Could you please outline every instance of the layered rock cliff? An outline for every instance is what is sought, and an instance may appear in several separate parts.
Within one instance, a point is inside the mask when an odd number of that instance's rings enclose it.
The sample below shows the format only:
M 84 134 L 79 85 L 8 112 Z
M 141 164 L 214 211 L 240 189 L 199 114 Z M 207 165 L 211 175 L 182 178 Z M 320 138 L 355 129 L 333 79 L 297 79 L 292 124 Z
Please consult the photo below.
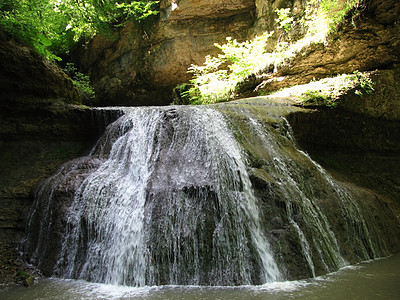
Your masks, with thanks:
M 313 80 L 345 73 L 351 73 L 355 71 L 370 71 L 378 69 L 396 69 L 400 61 L 400 2 L 391 0 L 387 1 L 372 0 L 366 2 L 359 13 L 348 17 L 336 33 L 331 34 L 326 44 L 319 43 L 310 45 L 279 69 L 273 74 L 265 74 L 252 81 L 252 88 L 257 88 L 258 92 L 265 93 L 272 92 L 290 86 L 307 83 Z
M 2 64 L 0 75 L 0 103 L 2 112 L 5 106 L 10 106 L 5 103 L 6 100 L 31 97 L 50 98 L 62 98 L 65 102 L 76 103 L 80 103 L 80 96 L 78 92 L 75 88 L 71 79 L 54 64 L 43 58 L 34 50 L 19 43 L 0 30 L 0 59 Z
M 49 176 L 64 162 L 85 153 L 95 140 L 107 122 L 96 122 L 91 111 L 87 108 L 78 105 L 80 97 L 71 80 L 54 64 L 44 59 L 32 49 L 12 39 L 0 31 L 0 59 L 1 63 L 0 74 L 0 207 L 0 284 L 15 281 L 16 270 L 22 266 L 18 259 L 17 246 L 24 231 L 25 221 L 25 215 L 33 200 L 34 187 L 43 179 Z
M 91 75 L 98 97 L 99 105 L 163 105 L 171 103 L 172 88 L 178 84 L 189 80 L 190 76 L 187 72 L 187 68 L 192 64 L 202 64 L 206 55 L 217 53 L 214 43 L 222 43 L 228 35 L 242 40 L 246 39 L 248 31 L 254 22 L 256 8 L 254 0 L 234 0 L 229 2 L 212 0 L 206 1 L 179 1 L 163 0 L 160 5 L 160 11 L 159 21 L 145 29 L 139 24 L 127 24 L 116 36 L 110 37 L 97 36 L 90 45 L 83 55 L 79 54 L 82 67 Z
M 290 7 L 295 19 L 304 13 L 305 4 L 301 1 L 257 1 L 251 0 L 215 1 L 172 1 L 163 0 L 161 4 L 161 12 L 158 21 L 145 28 L 139 24 L 129 24 L 113 37 L 97 36 L 83 54 L 79 53 L 81 68 L 90 74 L 98 96 L 98 104 L 149 105 L 170 103 L 172 99 L 172 88 L 178 84 L 188 82 L 192 76 L 187 72 L 191 64 L 202 65 L 206 55 L 216 55 L 219 51 L 213 44 L 226 42 L 225 38 L 229 36 L 240 41 L 247 40 L 266 31 L 276 30 L 271 40 L 271 47 L 281 34 L 276 24 L 276 9 Z M 276 72 L 264 74 L 250 80 L 241 94 L 247 96 L 274 91 L 286 87 L 337 74 L 390 68 L 399 63 L 399 31 L 400 2 L 393 0 L 385 1 L 371 0 L 365 2 L 358 13 L 352 13 L 336 34 L 332 35 L 326 44 L 319 43 L 310 45 Z

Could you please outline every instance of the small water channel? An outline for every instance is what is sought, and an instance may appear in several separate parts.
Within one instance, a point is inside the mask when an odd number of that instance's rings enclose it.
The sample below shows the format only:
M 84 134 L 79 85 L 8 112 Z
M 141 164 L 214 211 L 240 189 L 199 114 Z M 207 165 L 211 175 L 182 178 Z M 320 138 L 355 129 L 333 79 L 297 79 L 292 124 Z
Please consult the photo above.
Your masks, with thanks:
M 337 272 L 313 279 L 300 281 L 277 282 L 259 286 L 221 287 L 173 286 L 161 286 L 137 288 L 89 283 L 83 281 L 52 279 L 39 279 L 35 286 L 27 288 L 21 286 L 9 287 L 0 287 L 0 299 L 6 300 L 27 299 L 31 300 L 38 299 L 54 300 L 63 299 L 142 299 L 150 300 L 155 299 L 207 300 L 226 299 L 255 299 L 354 299 L 400 299 L 400 253 L 390 257 L 343 268 Z

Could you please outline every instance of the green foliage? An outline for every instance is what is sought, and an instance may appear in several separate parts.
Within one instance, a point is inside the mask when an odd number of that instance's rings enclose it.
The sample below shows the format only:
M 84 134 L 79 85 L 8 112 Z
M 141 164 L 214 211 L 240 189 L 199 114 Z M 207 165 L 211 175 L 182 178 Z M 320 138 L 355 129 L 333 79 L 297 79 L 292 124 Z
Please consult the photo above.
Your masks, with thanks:
M 325 0 L 320 3 L 321 10 L 328 16 L 331 21 L 331 27 L 334 31 L 337 25 L 344 21 L 345 18 L 352 9 L 357 13 L 360 6 L 363 0 L 347 0 L 343 1 L 335 0 Z
M 336 95 L 324 93 L 324 91 L 320 90 L 312 90 L 312 89 L 304 92 L 300 99 L 302 103 L 306 104 L 310 104 L 314 105 L 323 106 L 333 107 L 337 106 Z
M 55 21 L 51 3 L 48 1 L 41 0 L 23 1 L 18 1 L 4 0 L 0 5 L 0 27 L 14 37 L 29 45 L 33 46 L 41 54 L 52 59 L 58 58 L 50 53 L 49 48 L 53 43 L 46 31 L 53 31 L 58 25 Z
M 363 73 L 356 71 L 352 74 L 343 74 L 331 78 L 327 78 L 317 81 L 313 81 L 307 84 L 295 86 L 290 88 L 285 89 L 275 94 L 276 96 L 287 97 L 294 97 L 300 103 L 306 105 L 313 105 L 333 107 L 337 106 L 340 98 L 344 95 L 353 92 L 357 95 L 370 94 L 374 91 L 374 84 L 370 77 L 370 73 Z
M 140 21 L 145 19 L 151 16 L 158 14 L 158 5 L 159 1 L 130 1 L 126 3 L 117 3 L 117 10 L 122 17 L 126 20 L 133 19 Z
M 225 45 L 214 44 L 222 53 L 217 57 L 206 56 L 204 66 L 198 66 L 192 65 L 188 71 L 194 74 L 191 81 L 193 88 L 189 90 L 189 95 L 193 104 L 205 104 L 225 101 L 234 98 L 236 85 L 251 75 L 255 75 L 273 65 L 275 72 L 278 67 L 284 65 L 298 53 L 312 44 L 327 42 L 328 34 L 336 29 L 337 25 L 344 20 L 350 11 L 358 8 L 364 0 L 308 0 L 302 20 L 297 20 L 306 30 L 302 38 L 295 41 L 289 35 L 292 30 L 294 19 L 289 8 L 284 8 L 276 10 L 278 18 L 276 20 L 278 27 L 283 29 L 287 35 L 286 41 L 280 41 L 272 52 L 266 53 L 267 40 L 273 33 L 265 33 L 251 41 L 247 41 L 240 43 L 228 37 Z M 308 98 L 319 103 L 323 102 L 333 106 L 335 102 L 314 91 L 308 94 Z
M 190 104 L 191 100 L 190 98 L 189 91 L 191 88 L 192 86 L 190 85 L 192 84 L 184 83 L 177 86 L 173 89 L 173 103 L 171 104 L 178 105 L 186 105 Z
M 337 25 L 343 22 L 346 16 L 353 10 L 358 13 L 358 9 L 364 1 L 362 0 L 309 0 L 306 7 L 303 22 L 308 29 L 309 33 L 315 33 L 319 31 L 325 32 L 327 35 L 329 32 L 336 31 Z
M 67 63 L 64 69 L 63 70 L 73 81 L 75 86 L 76 86 L 80 93 L 82 98 L 83 103 L 87 104 L 91 104 L 93 101 L 95 97 L 95 92 L 93 88 L 90 84 L 90 80 L 89 76 L 82 73 L 77 70 L 73 63 Z
M 140 21 L 158 13 L 158 1 L 151 1 L 143 0 L 139 1 L 121 0 L 32 0 L 28 1 L 24 0 L 3 0 L 0 3 L 0 27 L 15 38 L 32 46 L 41 54 L 50 59 L 58 59 L 57 55 L 66 54 L 78 41 L 91 39 L 97 32 L 109 32 L 114 26 L 118 26 L 132 20 L 136 20 Z
M 209 104 L 228 100 L 234 96 L 236 84 L 248 76 L 259 71 L 260 67 L 259 61 L 261 60 L 265 52 L 265 44 L 272 33 L 265 33 L 264 35 L 257 37 L 251 41 L 247 41 L 239 43 L 238 41 L 229 37 L 226 39 L 227 43 L 222 45 L 216 44 L 214 45 L 223 52 L 216 57 L 206 56 L 204 66 L 199 66 L 193 65 L 189 68 L 189 72 L 193 73 L 195 77 L 191 81 L 193 87 L 188 91 L 193 104 Z
M 370 77 L 369 77 L 364 73 L 360 73 L 359 71 L 355 71 L 353 77 L 356 84 L 355 94 L 361 96 L 363 95 L 363 92 L 367 94 L 372 94 L 374 90 L 374 83 Z
M 279 17 L 275 20 L 278 25 L 278 27 L 284 29 L 284 30 L 287 34 L 291 30 L 294 19 L 291 15 L 290 8 L 281 8 L 283 9 L 278 9 L 275 11 Z

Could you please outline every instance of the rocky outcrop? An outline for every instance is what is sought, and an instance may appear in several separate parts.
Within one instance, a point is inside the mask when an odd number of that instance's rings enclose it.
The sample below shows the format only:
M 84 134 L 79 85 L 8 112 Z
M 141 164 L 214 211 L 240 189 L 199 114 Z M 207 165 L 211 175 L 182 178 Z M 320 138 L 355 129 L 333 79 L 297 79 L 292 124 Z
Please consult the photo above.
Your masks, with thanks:
M 240 39 L 245 39 L 247 31 L 253 24 L 255 7 L 254 0 L 242 0 L 226 1 L 210 0 L 208 1 L 163 1 L 161 6 L 162 12 L 157 28 L 150 37 L 150 46 L 146 61 L 146 71 L 149 75 L 150 81 L 158 85 L 175 85 L 189 80 L 191 76 L 187 72 L 188 67 L 192 64 L 202 63 L 206 55 L 217 53 L 214 43 L 223 43 L 228 35 Z
M 161 104 L 161 101 L 157 102 L 157 98 L 151 95 L 155 94 L 153 89 L 145 89 L 145 84 L 142 79 L 143 57 L 144 59 L 143 41 L 147 36 L 136 26 L 132 23 L 125 26 L 119 33 L 114 36 L 96 36 L 91 43 L 87 51 L 77 54 L 79 57 L 74 60 L 80 61 L 81 69 L 89 74 L 96 92 L 97 103 L 94 105 L 122 105 L 134 104 L 134 100 L 139 105 L 145 105 L 148 100 L 155 99 L 154 104 Z
M 187 71 L 191 64 L 202 64 L 206 55 L 217 54 L 217 49 L 213 43 L 224 43 L 227 36 L 231 36 L 240 40 L 246 39 L 248 32 L 254 22 L 256 8 L 254 0 L 245 0 L 219 1 L 215 0 L 203 1 L 177 1 L 165 0 L 160 3 L 161 13 L 157 22 L 150 28 L 144 29 L 137 24 L 127 24 L 114 39 L 98 36 L 94 39 L 80 60 L 83 68 L 91 74 L 100 105 L 163 105 L 171 103 L 172 91 L 173 87 L 189 80 L 191 76 Z
M 377 70 L 371 73 L 371 78 L 374 83 L 374 92 L 370 94 L 366 94 L 361 97 L 353 93 L 349 93 L 340 99 L 340 106 L 346 110 L 382 120 L 400 120 L 400 95 L 399 91 L 400 65 L 395 65 L 390 69 Z
M 0 101 L 1 109 L 7 105 L 4 101 L 19 97 L 24 97 L 61 98 L 65 101 L 71 103 L 80 103 L 80 96 L 71 79 L 54 64 L 45 59 L 34 50 L 14 40 L 0 30 L 0 59 L 2 66 L 0 70 Z
M 97 36 L 79 59 L 82 69 L 90 73 L 101 105 L 157 105 L 170 103 L 174 86 L 189 81 L 192 75 L 187 72 L 191 64 L 201 65 L 206 55 L 215 55 L 219 52 L 214 43 L 224 43 L 227 36 L 242 40 L 247 40 L 266 31 L 276 30 L 276 9 L 290 7 L 294 18 L 300 17 L 304 8 L 303 1 L 261 1 L 249 0 L 219 1 L 215 0 L 203 1 L 179 1 L 165 0 L 160 2 L 160 17 L 154 24 L 145 28 L 139 24 L 128 24 L 112 38 Z M 342 73 L 351 73 L 356 70 L 361 71 L 389 68 L 400 61 L 399 25 L 400 5 L 396 0 L 383 1 L 371 0 L 365 2 L 360 12 L 348 20 L 330 39 L 328 44 L 312 44 L 275 73 L 250 79 L 241 92 L 240 97 L 272 92 L 281 88 L 309 82 L 313 79 L 317 79 Z M 271 39 L 271 44 L 283 33 L 278 31 Z
M 257 93 L 269 93 L 287 87 L 307 83 L 314 79 L 318 79 L 344 73 L 351 73 L 355 71 L 370 71 L 378 69 L 386 69 L 395 67 L 400 61 L 400 3 L 395 0 L 384 1 L 376 0 L 367 1 L 362 11 L 345 22 L 336 34 L 331 35 L 327 44 L 312 44 L 306 49 L 284 65 L 275 74 L 266 74 L 248 83 L 247 89 L 257 89 Z
M 79 103 L 80 97 L 71 80 L 54 64 L 45 60 L 32 49 L 20 44 L 0 32 L 0 58 L 1 62 L 0 77 L 0 198 L 0 283 L 6 283 L 21 279 L 16 272 L 23 267 L 18 258 L 17 247 L 25 228 L 25 215 L 32 203 L 34 186 L 54 172 L 61 164 L 73 158 L 84 154 L 105 126 L 113 117 L 96 120 L 94 112 L 87 108 L 72 103 Z

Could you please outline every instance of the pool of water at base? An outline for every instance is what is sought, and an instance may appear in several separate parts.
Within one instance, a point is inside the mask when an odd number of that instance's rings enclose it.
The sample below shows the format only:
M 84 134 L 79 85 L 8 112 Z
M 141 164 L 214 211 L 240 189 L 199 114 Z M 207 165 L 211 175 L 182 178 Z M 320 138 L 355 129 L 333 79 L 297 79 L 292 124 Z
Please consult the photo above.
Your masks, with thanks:
M 400 253 L 390 257 L 346 267 L 334 273 L 307 280 L 269 283 L 261 286 L 217 287 L 183 286 L 163 286 L 138 288 L 91 283 L 75 280 L 53 279 L 38 279 L 34 286 L 27 288 L 20 286 L 0 286 L 0 299 L 7 300 L 21 299 L 25 300 L 42 299 L 50 300 L 105 299 L 121 299 L 134 300 L 138 299 L 149 300 L 157 299 L 190 300 L 215 300 L 236 299 L 241 300 L 252 299 L 266 299 L 270 300 L 281 299 L 400 299 Z

